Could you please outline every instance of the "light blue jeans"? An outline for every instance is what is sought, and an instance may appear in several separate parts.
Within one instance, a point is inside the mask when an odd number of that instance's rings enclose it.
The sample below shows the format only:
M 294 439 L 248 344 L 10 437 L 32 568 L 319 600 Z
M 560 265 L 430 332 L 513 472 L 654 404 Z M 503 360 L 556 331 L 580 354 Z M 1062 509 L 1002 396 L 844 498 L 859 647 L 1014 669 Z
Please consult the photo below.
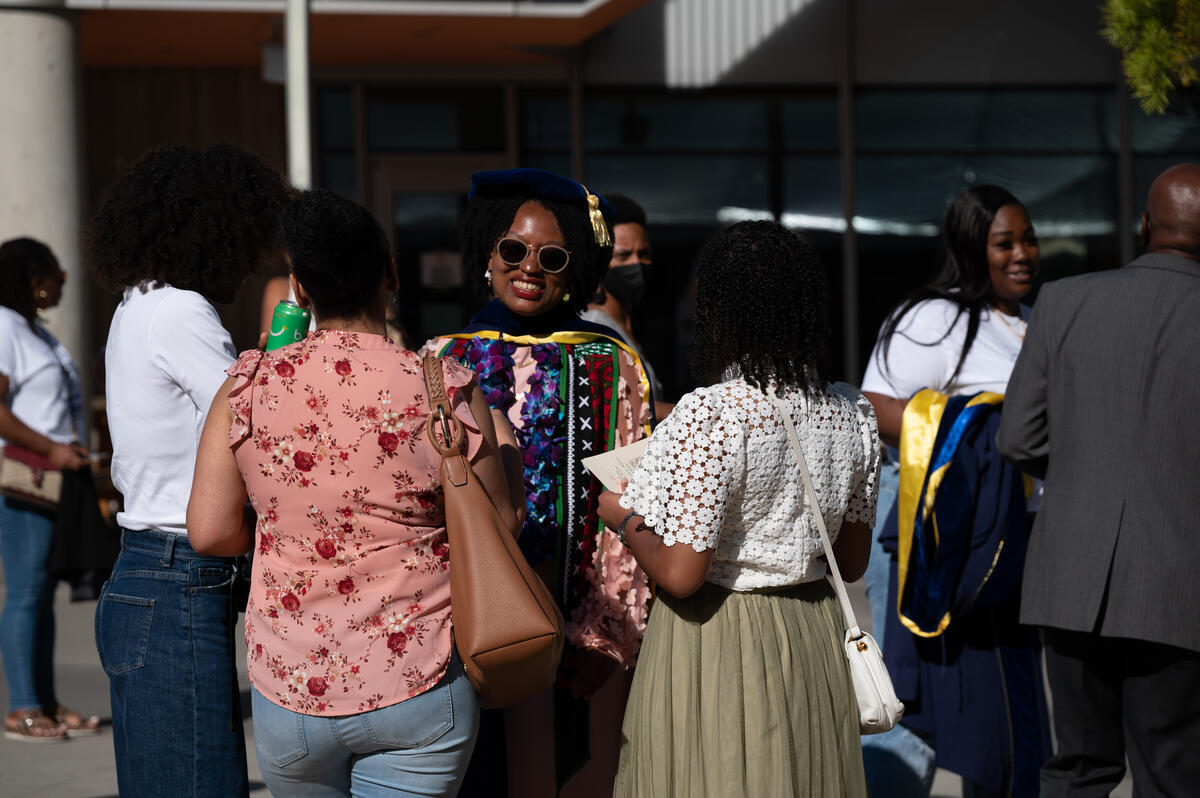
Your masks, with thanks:
M 273 795 L 291 798 L 316 798 L 394 796 L 456 796 L 474 747 L 479 724 L 479 701 L 455 654 L 444 678 L 428 692 L 381 709 L 347 716 L 329 717 L 302 714 L 279 706 L 254 689 L 252 695 L 254 736 L 258 760 L 264 780 Z
M 52 658 L 55 638 L 55 622 L 53 610 L 54 591 L 57 581 L 48 573 L 48 561 L 53 543 L 55 521 L 52 513 L 21 502 L 0 498 L 0 554 L 5 576 L 5 604 L 0 620 L 0 651 L 10 696 L 10 709 L 36 709 L 40 707 L 52 712 L 56 704 Z
M 929 798 L 936 769 L 934 750 L 918 736 L 903 726 L 899 725 L 884 734 L 864 736 L 861 740 L 869 794 L 873 796 L 888 796 L 892 798 Z M 872 633 L 881 648 L 886 645 L 884 631 L 889 608 L 887 604 L 891 555 L 885 551 L 879 541 L 879 536 L 897 497 L 898 485 L 898 466 L 892 459 L 884 463 L 881 471 L 876 523 L 873 533 L 870 559 L 864 581 L 867 595 L 871 605 Z

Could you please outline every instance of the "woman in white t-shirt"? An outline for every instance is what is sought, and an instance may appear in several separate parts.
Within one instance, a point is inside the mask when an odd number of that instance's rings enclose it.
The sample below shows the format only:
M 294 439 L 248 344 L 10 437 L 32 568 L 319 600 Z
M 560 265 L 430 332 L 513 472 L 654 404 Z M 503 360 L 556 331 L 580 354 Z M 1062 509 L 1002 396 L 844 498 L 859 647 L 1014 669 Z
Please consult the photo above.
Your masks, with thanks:
M 250 273 L 277 249 L 277 223 L 290 194 L 279 175 L 256 157 L 225 143 L 204 150 L 173 146 L 148 153 L 111 189 L 91 226 L 91 266 L 102 284 L 124 295 L 111 322 L 105 356 L 107 411 L 113 447 L 112 477 L 123 498 L 121 552 L 98 601 L 94 629 L 101 662 L 109 678 L 118 783 L 120 794 L 233 798 L 249 795 L 244 738 L 234 656 L 235 588 L 238 566 L 233 558 L 201 555 L 188 544 L 186 515 L 199 439 L 209 409 L 236 351 L 212 303 L 229 303 Z
M 40 324 L 38 313 L 59 303 L 65 275 L 48 246 L 31 238 L 18 238 L 0 244 L 0 445 L 20 447 L 44 458 L 61 471 L 88 467 L 87 451 L 79 445 L 82 402 L 77 367 L 64 347 Z M 5 737 L 28 742 L 63 741 L 69 735 L 97 732 L 99 718 L 85 718 L 59 705 L 55 696 L 53 665 L 54 630 L 53 599 L 56 581 L 47 570 L 54 535 L 54 512 L 4 496 L 0 500 L 0 557 L 3 561 L 6 585 L 4 609 L 0 619 L 0 650 L 9 691 L 10 709 L 5 719 Z
M 963 190 L 948 209 L 943 227 L 944 261 L 935 278 L 903 302 L 884 322 L 864 375 L 862 391 L 875 408 L 881 439 L 892 448 L 898 445 L 904 409 L 912 395 L 928 387 L 949 395 L 968 395 L 983 391 L 1003 393 L 1022 344 L 1030 308 L 1021 304 L 1038 272 L 1039 243 L 1025 207 L 1009 192 L 997 186 L 984 185 Z M 929 794 L 934 768 L 934 751 L 919 739 L 903 724 L 889 733 L 864 740 L 864 752 L 869 786 L 873 791 L 906 798 Z M 896 495 L 898 479 L 894 448 L 881 472 L 881 502 L 866 582 L 876 636 L 883 649 L 888 647 L 884 629 L 888 600 L 890 559 L 877 539 Z M 991 794 L 984 786 L 967 783 L 966 791 L 975 797 Z
M 1026 210 L 1012 194 L 996 186 L 978 186 L 963 191 L 948 210 L 943 233 L 946 251 L 943 266 L 933 280 L 900 305 L 885 321 L 867 367 L 861 389 L 875 407 L 881 436 L 889 446 L 898 443 L 902 413 L 909 398 L 923 388 L 933 388 L 948 394 L 970 394 L 985 390 L 1003 393 L 1023 340 L 1029 309 L 1020 302 L 1029 293 L 1038 270 L 1038 241 Z
M 875 510 L 879 447 L 872 407 L 852 386 L 827 383 L 823 376 L 828 347 L 823 269 L 812 247 L 775 222 L 744 222 L 722 232 L 703 250 L 698 267 L 696 373 L 707 384 L 686 395 L 654 432 L 623 494 L 601 493 L 599 513 L 606 526 L 622 539 L 660 590 L 650 616 L 625 715 L 615 795 L 621 798 L 723 798 L 734 795 L 866 798 L 856 702 L 842 645 L 843 619 L 826 567 L 814 509 L 824 516 L 838 565 L 846 580 L 856 580 L 866 568 L 870 529 Z M 775 396 L 794 420 L 821 507 L 810 504 Z

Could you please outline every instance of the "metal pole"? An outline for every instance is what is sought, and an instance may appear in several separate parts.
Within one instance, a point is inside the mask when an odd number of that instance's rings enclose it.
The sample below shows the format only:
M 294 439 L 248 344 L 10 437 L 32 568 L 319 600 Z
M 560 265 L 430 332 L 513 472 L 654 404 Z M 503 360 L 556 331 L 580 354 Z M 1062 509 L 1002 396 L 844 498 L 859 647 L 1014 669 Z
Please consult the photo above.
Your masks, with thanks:
M 856 189 L 854 111 L 854 46 L 855 32 L 853 0 L 844 0 L 842 34 L 843 43 L 838 95 L 840 132 L 841 176 L 845 229 L 842 242 L 843 260 L 842 266 L 843 378 L 856 384 L 861 376 L 859 361 L 858 306 L 858 272 L 856 232 L 853 221 L 856 214 Z
M 297 189 L 308 189 L 312 187 L 312 170 L 310 114 L 308 0 L 286 0 L 285 35 L 286 61 L 286 104 L 288 167 L 290 181 Z

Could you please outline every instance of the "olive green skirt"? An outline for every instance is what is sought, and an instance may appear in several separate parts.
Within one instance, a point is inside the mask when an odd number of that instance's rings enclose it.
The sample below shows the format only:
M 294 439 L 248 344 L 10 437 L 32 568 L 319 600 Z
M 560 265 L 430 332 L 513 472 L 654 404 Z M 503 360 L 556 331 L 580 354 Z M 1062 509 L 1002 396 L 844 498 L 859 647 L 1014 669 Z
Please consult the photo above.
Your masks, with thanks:
M 826 579 L 777 591 L 738 594 L 708 583 L 686 600 L 660 594 L 650 616 L 622 728 L 622 744 L 614 798 L 839 798 L 866 798 L 856 699 L 842 646 L 844 634 L 840 609 L 833 589 Z

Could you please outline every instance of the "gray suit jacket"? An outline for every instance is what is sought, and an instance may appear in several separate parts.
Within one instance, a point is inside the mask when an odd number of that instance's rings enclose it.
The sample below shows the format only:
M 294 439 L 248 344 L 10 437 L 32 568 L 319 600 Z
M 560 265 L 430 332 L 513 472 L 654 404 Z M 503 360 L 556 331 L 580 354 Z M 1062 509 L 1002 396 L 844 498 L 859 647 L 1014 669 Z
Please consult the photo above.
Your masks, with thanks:
M 1045 494 L 1032 534 L 1025 567 L 1021 611 L 1022 622 L 1110 636 L 1150 640 L 1200 652 L 1200 263 L 1172 255 L 1146 254 L 1122 269 L 1065 279 L 1044 286 L 1035 306 L 1025 343 L 1008 384 L 998 439 L 1000 451 L 1026 472 L 1046 479 Z

